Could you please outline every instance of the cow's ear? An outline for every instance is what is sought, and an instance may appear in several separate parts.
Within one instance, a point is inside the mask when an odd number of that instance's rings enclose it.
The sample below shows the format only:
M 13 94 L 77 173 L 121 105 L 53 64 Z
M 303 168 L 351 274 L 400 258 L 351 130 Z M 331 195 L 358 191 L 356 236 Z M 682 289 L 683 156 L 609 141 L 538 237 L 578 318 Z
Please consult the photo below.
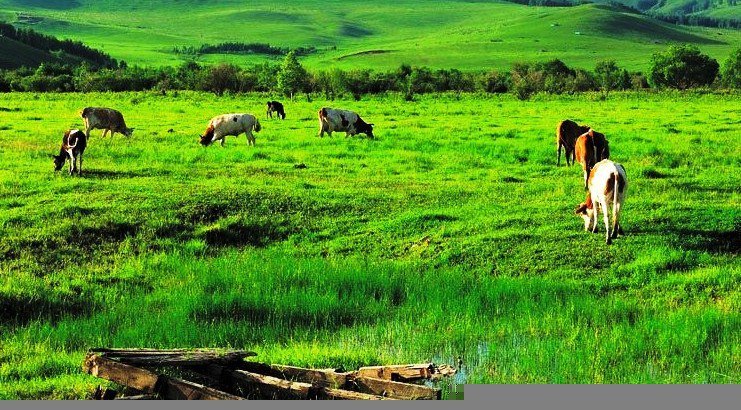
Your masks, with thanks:
M 585 214 L 587 209 L 587 205 L 586 203 L 582 203 L 576 207 L 575 211 L 574 211 L 576 215 Z

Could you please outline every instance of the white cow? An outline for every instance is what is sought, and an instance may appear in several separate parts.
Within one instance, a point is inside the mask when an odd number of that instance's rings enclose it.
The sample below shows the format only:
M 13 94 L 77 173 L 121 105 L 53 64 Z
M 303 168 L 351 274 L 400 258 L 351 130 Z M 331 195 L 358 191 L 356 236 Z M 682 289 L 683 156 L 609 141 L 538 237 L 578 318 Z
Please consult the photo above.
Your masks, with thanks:
M 592 232 L 597 232 L 597 219 L 601 209 L 606 231 L 606 244 L 611 244 L 613 238 L 617 238 L 618 233 L 623 234 L 619 221 L 619 217 L 626 194 L 627 188 L 627 176 L 623 166 L 608 159 L 604 159 L 593 166 L 589 175 L 588 182 L 588 191 L 585 202 L 576 207 L 575 213 L 583 218 L 585 231 L 591 227 Z M 610 232 L 608 214 L 610 205 L 612 205 L 612 232 Z
M 332 133 L 336 131 L 341 132 L 346 132 L 346 136 L 351 136 L 360 133 L 364 133 L 370 138 L 374 138 L 373 133 L 373 124 L 369 124 L 364 122 L 357 113 L 347 110 L 343 110 L 324 107 L 319 110 L 318 115 L 320 128 L 319 137 L 323 137 L 325 132 L 331 137 Z
M 217 140 L 221 140 L 221 146 L 224 146 L 224 141 L 226 136 L 237 136 L 243 133 L 246 134 L 248 145 L 255 145 L 255 138 L 251 131 L 258 132 L 262 129 L 259 121 L 255 116 L 248 114 L 233 113 L 220 115 L 212 118 L 209 123 L 204 135 L 200 136 L 200 143 L 206 147 Z

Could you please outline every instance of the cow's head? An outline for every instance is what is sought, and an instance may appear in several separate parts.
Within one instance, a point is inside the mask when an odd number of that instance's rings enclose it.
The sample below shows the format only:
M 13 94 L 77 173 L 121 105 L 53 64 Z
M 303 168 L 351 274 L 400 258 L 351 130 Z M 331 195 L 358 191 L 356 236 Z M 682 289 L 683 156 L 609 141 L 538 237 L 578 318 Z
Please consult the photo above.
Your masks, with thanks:
M 355 124 L 355 129 L 357 133 L 362 133 L 366 134 L 369 138 L 374 138 L 373 132 L 373 128 L 374 124 L 365 123 L 364 121 L 359 118 L 358 119 Z
M 210 145 L 213 141 L 214 132 L 214 128 L 212 125 L 208 125 L 210 126 L 208 127 L 203 135 L 199 136 L 201 145 L 206 146 Z
M 61 154 L 59 155 L 50 155 L 53 159 L 54 165 L 54 171 L 60 171 L 64 165 L 66 158 L 67 157 Z
M 135 129 L 136 128 L 126 128 L 123 132 L 124 135 L 128 137 L 130 137 L 133 133 Z
M 594 208 L 591 199 L 591 195 L 587 194 L 586 201 L 578 205 L 575 209 L 575 214 L 583 219 L 584 223 L 584 227 L 585 231 L 589 229 L 594 217 Z

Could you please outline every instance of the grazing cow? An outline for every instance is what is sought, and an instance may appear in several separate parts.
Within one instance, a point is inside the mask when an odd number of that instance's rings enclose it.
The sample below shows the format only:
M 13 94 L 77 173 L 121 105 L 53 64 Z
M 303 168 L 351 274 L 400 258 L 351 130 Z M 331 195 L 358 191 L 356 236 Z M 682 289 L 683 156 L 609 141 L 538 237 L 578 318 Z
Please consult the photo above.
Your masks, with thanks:
M 231 114 L 225 114 L 213 117 L 210 121 L 204 135 L 200 136 L 200 143 L 206 147 L 219 139 L 223 148 L 226 136 L 237 136 L 243 133 L 246 134 L 248 145 L 255 145 L 255 138 L 251 131 L 258 132 L 261 130 L 261 125 L 256 117 L 250 114 L 244 114 L 235 113 Z
M 91 129 L 104 129 L 103 138 L 110 130 L 112 138 L 116 132 L 122 133 L 129 138 L 135 129 L 127 127 L 122 114 L 118 111 L 110 108 L 92 107 L 87 107 L 80 113 L 85 125 L 85 135 L 89 138 Z
M 76 169 L 79 176 L 81 175 L 82 167 L 82 159 L 87 143 L 87 138 L 84 132 L 77 129 L 73 129 L 65 132 L 61 146 L 59 155 L 52 155 L 53 159 L 54 159 L 55 171 L 60 171 L 67 159 L 70 159 L 69 170 L 69 174 L 72 175 Z M 79 169 L 76 165 L 76 160 L 79 159 Z
M 323 137 L 325 132 L 331 137 L 332 133 L 336 131 L 341 132 L 346 132 L 346 137 L 362 133 L 366 134 L 370 138 L 374 138 L 373 131 L 373 124 L 366 123 L 361 119 L 359 115 L 352 111 L 322 107 L 318 113 L 320 128 L 319 137 Z
M 283 105 L 280 102 L 276 101 L 268 101 L 267 104 L 267 116 L 270 118 L 274 117 L 273 116 L 273 112 L 275 112 L 279 118 L 284 119 L 285 119 L 285 114 Z
M 568 166 L 575 162 L 574 154 L 576 141 L 579 136 L 589 131 L 590 127 L 586 126 L 581 126 L 573 121 L 567 119 L 559 123 L 556 130 L 556 140 L 558 157 L 557 166 L 560 166 L 561 150 L 563 148 L 567 165 Z
M 582 203 L 575 209 L 575 213 L 583 218 L 585 231 L 591 228 L 592 232 L 597 232 L 597 221 L 600 211 L 602 212 L 606 233 L 606 241 L 608 245 L 612 243 L 612 239 L 623 233 L 619 221 L 620 212 L 625 199 L 627 188 L 627 176 L 623 166 L 608 159 L 605 159 L 597 163 L 592 169 L 589 176 L 589 190 L 586 197 L 586 201 Z M 612 232 L 610 231 L 608 214 L 610 205 L 612 205 Z
M 575 158 L 582 166 L 584 177 L 584 184 L 586 190 L 587 188 L 588 177 L 593 166 L 598 162 L 609 157 L 609 144 L 604 135 L 590 128 L 587 132 L 578 137 L 575 144 Z

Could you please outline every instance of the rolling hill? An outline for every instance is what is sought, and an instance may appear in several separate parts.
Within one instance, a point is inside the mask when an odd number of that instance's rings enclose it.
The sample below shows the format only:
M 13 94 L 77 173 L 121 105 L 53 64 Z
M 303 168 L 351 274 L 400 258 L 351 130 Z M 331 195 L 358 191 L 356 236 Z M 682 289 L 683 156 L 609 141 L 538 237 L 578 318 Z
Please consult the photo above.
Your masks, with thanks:
M 709 17 L 720 20 L 724 20 L 737 21 L 741 20 L 741 4 L 736 0 L 608 0 L 611 2 L 617 2 L 649 14 L 662 16 L 678 16 L 689 17 L 693 16 L 704 17 Z
M 64 38 L 80 40 L 131 64 L 162 66 L 179 64 L 184 58 L 172 50 L 177 47 L 227 42 L 264 43 L 279 47 L 317 47 L 316 52 L 301 59 L 311 69 L 354 68 L 392 69 L 403 63 L 441 68 L 477 69 L 488 68 L 508 69 L 512 62 L 558 58 L 572 66 L 592 69 L 598 59 L 613 58 L 630 70 L 646 70 L 652 53 L 674 43 L 692 43 L 719 60 L 725 59 L 735 45 L 741 44 L 741 31 L 677 26 L 614 7 L 593 4 L 574 7 L 530 7 L 506 2 L 445 0 L 436 2 L 378 0 L 373 2 L 328 0 L 321 3 L 299 0 L 278 4 L 273 1 L 261 0 L 249 2 L 230 0 L 215 2 L 192 0 L 165 2 L 136 0 L 121 4 L 110 0 L 90 1 L 0 0 L 0 19 Z M 199 56 L 200 61 L 250 64 L 274 60 L 279 56 L 218 54 Z

